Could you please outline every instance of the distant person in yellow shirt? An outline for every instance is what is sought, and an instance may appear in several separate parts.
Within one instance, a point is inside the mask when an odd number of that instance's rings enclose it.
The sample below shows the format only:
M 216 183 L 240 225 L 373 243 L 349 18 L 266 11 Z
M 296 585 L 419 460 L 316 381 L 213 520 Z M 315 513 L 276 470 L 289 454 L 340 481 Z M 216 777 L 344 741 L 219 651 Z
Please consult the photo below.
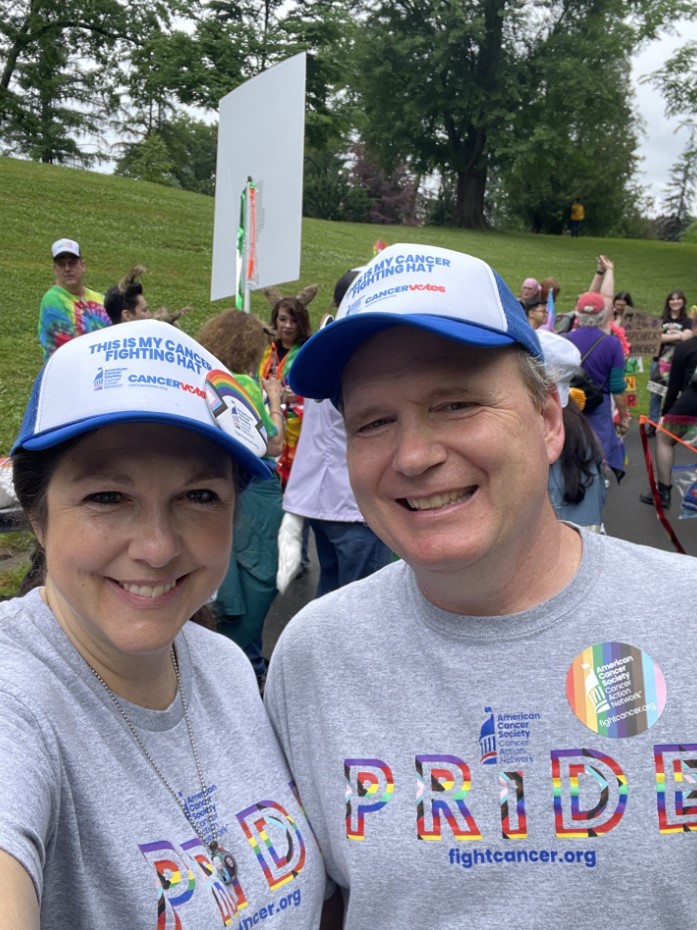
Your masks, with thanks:
M 579 198 L 577 196 L 572 204 L 570 212 L 570 232 L 572 237 L 579 237 L 580 235 L 582 225 L 585 218 L 585 209 Z

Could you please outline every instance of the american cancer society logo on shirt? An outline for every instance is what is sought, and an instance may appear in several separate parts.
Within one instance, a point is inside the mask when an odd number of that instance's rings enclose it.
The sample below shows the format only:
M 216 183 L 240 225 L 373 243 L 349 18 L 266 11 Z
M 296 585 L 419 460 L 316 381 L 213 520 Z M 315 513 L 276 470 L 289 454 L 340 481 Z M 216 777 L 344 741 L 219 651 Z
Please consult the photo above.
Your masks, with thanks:
M 495 713 L 492 707 L 486 706 L 483 711 L 488 715 L 480 728 L 480 762 L 485 765 L 506 764 L 517 764 L 533 761 L 530 745 L 533 722 L 541 720 L 541 714 L 537 712 Z

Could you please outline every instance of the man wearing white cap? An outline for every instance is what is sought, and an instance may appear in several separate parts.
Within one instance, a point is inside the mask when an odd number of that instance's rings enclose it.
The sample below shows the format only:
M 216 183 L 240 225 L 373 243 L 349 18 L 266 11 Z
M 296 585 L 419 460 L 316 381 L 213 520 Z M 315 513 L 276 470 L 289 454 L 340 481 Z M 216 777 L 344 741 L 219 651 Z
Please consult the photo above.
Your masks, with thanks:
M 41 301 L 38 328 L 38 334 L 45 360 L 59 347 L 72 338 L 111 325 L 110 319 L 103 306 L 103 295 L 85 287 L 83 283 L 86 268 L 78 242 L 63 237 L 52 244 L 53 268 L 56 284 L 46 292 Z
M 590 533 L 557 520 L 547 493 L 548 469 L 560 454 L 564 437 L 558 392 L 543 364 L 541 346 L 513 294 L 497 274 L 480 259 L 432 246 L 400 244 L 381 251 L 349 288 L 334 322 L 309 339 L 296 356 L 290 384 L 304 397 L 329 398 L 345 415 L 349 472 L 356 500 L 369 526 L 402 560 L 309 604 L 285 629 L 272 658 L 265 699 L 338 893 L 328 908 L 326 927 L 453 930 L 626 927 L 696 926 L 697 810 L 693 791 L 697 761 L 692 671 L 697 655 L 692 590 L 696 561 Z M 675 634 L 656 621 L 655 578 L 664 579 L 660 611 Z

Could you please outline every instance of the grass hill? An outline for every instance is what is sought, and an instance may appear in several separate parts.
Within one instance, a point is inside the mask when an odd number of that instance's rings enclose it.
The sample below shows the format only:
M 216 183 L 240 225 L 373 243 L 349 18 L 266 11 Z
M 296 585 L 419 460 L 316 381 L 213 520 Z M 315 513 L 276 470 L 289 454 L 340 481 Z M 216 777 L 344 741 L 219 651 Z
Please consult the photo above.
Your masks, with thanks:
M 0 266 L 5 297 L 0 312 L 0 455 L 6 454 L 18 429 L 33 379 L 43 359 L 35 332 L 41 295 L 52 283 L 50 244 L 63 235 L 80 241 L 88 267 L 87 284 L 103 292 L 136 262 L 148 267 L 145 290 L 151 307 L 192 305 L 196 311 L 183 321 L 183 327 L 194 336 L 206 319 L 232 303 L 224 300 L 212 305 L 209 298 L 214 199 L 156 185 L 77 170 L 0 157 Z M 523 277 L 555 275 L 562 285 L 558 311 L 572 309 L 577 294 L 589 285 L 597 253 L 606 253 L 616 262 L 616 285 L 631 292 L 636 306 L 659 314 L 668 290 L 682 287 L 691 303 L 697 302 L 697 245 L 593 238 L 553 237 L 426 228 L 407 228 L 304 220 L 301 283 L 318 282 L 321 290 L 310 307 L 315 323 L 328 308 L 335 280 L 351 267 L 370 258 L 374 241 L 431 243 L 475 254 L 490 262 L 517 292 Z M 252 296 L 252 311 L 267 318 L 269 309 L 261 293 Z M 295 281 L 279 285 L 283 293 L 294 293 Z M 640 410 L 646 400 L 640 396 Z

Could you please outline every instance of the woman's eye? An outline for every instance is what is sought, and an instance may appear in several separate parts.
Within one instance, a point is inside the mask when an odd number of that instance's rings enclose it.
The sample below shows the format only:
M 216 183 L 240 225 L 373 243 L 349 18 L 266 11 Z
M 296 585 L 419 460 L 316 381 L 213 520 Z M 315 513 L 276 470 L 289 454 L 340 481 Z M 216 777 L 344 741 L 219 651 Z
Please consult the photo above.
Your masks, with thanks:
M 121 496 L 120 492 L 112 491 L 104 491 L 102 492 L 97 492 L 89 495 L 87 499 L 90 503 L 94 503 L 104 505 L 108 505 L 117 503 L 121 500 Z

